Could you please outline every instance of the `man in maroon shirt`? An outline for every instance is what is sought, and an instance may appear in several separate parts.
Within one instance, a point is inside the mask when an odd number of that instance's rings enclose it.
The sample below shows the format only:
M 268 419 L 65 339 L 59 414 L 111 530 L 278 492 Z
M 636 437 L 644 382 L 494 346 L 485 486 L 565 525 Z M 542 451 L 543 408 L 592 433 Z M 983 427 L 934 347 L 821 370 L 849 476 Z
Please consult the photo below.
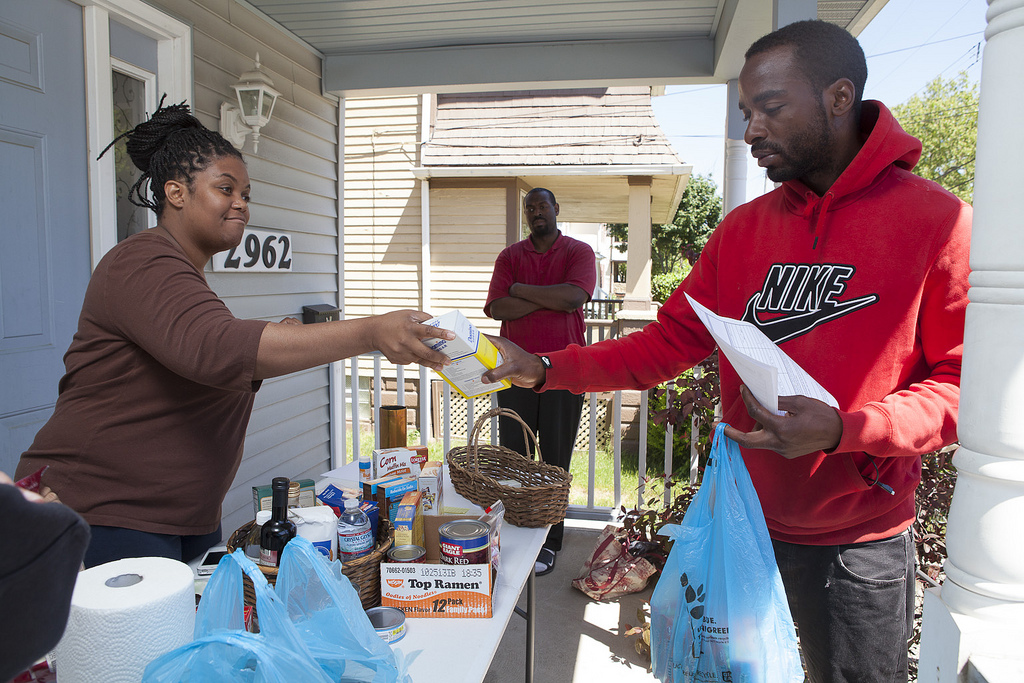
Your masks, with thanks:
M 563 235 L 557 228 L 558 205 L 552 192 L 543 188 L 534 188 L 524 198 L 524 210 L 531 236 L 504 249 L 496 260 L 484 313 L 501 323 L 501 336 L 537 355 L 565 349 L 569 344 L 585 345 L 585 325 L 582 307 L 589 300 L 596 285 L 595 255 L 590 245 Z M 514 410 L 538 436 L 543 460 L 568 470 L 582 408 L 583 396 L 566 391 L 537 392 L 514 386 L 497 394 L 499 406 Z M 563 523 L 553 525 L 536 562 L 536 575 L 547 574 L 555 565 L 555 554 L 562 546 Z M 527 455 L 527 448 L 521 428 L 513 419 L 500 418 L 500 442 L 502 446 Z

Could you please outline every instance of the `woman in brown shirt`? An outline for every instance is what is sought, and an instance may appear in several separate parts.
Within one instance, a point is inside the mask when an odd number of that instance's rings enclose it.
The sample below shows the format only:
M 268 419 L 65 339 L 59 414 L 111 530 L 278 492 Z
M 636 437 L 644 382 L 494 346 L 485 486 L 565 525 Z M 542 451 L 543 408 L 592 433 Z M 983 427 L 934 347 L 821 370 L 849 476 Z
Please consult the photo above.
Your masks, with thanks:
M 49 465 L 42 482 L 90 523 L 93 535 L 85 560 L 87 567 L 125 557 L 159 555 L 189 561 L 220 541 L 220 506 L 241 460 L 244 438 L 255 395 L 262 380 L 376 350 L 395 363 L 417 362 L 437 370 L 448 360 L 420 340 L 452 333 L 420 324 L 430 315 L 408 309 L 372 317 L 303 326 L 292 320 L 281 323 L 236 319 L 206 283 L 203 267 L 214 254 L 238 245 L 249 218 L 250 180 L 240 153 L 218 134 L 205 128 L 184 105 L 161 106 L 150 119 L 126 134 L 128 155 L 143 173 L 129 195 L 133 203 L 155 211 L 157 226 L 118 243 L 99 263 L 89 283 L 77 331 L 68 350 L 55 411 L 18 463 L 17 478 Z

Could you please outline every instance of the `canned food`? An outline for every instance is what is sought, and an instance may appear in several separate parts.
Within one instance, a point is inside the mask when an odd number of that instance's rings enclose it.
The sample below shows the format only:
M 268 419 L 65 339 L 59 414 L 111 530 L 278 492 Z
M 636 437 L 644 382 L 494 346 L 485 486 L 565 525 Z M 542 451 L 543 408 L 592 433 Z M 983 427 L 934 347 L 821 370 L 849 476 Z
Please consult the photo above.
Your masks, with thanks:
M 440 543 L 440 562 L 446 564 L 489 564 L 489 541 L 490 525 L 484 521 L 467 519 L 449 522 L 441 526 L 438 531 Z
M 390 562 L 403 563 L 424 563 L 426 560 L 425 549 L 417 545 L 403 545 L 394 547 L 388 551 L 387 555 Z
M 367 608 L 366 613 L 378 636 L 388 644 L 397 642 L 404 637 L 406 629 L 405 623 L 406 619 L 404 612 L 398 608 L 385 606 Z

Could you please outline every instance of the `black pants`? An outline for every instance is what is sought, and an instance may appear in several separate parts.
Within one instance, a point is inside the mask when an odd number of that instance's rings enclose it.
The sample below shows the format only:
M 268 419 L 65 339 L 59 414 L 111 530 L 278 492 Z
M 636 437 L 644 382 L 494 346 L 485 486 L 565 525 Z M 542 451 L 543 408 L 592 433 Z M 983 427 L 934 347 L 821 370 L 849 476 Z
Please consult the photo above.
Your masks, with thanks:
M 124 558 L 156 556 L 179 560 L 187 563 L 202 555 L 205 551 L 219 543 L 223 533 L 220 527 L 214 532 L 204 535 L 186 536 L 151 533 L 118 527 L 100 526 L 91 526 L 91 541 L 85 556 L 84 563 L 87 568 Z
M 839 546 L 806 546 L 773 541 L 776 557 L 798 633 L 810 683 L 905 683 L 908 678 L 908 642 L 913 630 L 915 584 L 915 551 L 909 530 L 889 539 Z
M 514 410 L 534 432 L 538 438 L 543 461 L 560 467 L 568 471 L 581 415 L 584 397 L 564 390 L 557 390 L 539 393 L 529 389 L 514 386 L 497 393 L 498 406 Z M 521 425 L 513 419 L 502 417 L 499 421 L 499 442 L 502 446 L 529 456 Z M 545 542 L 545 547 L 555 551 L 561 550 L 564 527 L 564 522 L 552 526 Z

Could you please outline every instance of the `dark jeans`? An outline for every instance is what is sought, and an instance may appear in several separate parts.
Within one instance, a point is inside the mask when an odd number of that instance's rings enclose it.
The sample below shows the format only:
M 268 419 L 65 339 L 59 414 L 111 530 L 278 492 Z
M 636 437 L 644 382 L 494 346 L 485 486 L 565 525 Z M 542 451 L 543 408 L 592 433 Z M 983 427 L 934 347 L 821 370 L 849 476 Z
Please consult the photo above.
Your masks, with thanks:
M 209 534 L 185 536 L 150 533 L 124 528 L 104 526 L 91 526 L 91 540 L 83 562 L 87 568 L 120 559 L 139 557 L 164 557 L 179 560 L 187 563 L 200 556 L 207 550 L 220 542 L 222 533 L 221 527 Z
M 805 546 L 773 541 L 777 561 L 797 628 L 809 680 L 813 683 L 905 683 L 908 678 L 908 642 L 913 630 L 915 583 L 915 551 L 909 530 L 888 539 L 841 546 Z
M 584 397 L 564 390 L 557 390 L 539 393 L 529 389 L 514 386 L 497 393 L 498 406 L 514 410 L 533 431 L 538 438 L 543 461 L 569 471 L 573 447 L 578 430 Z M 526 445 L 521 424 L 510 418 L 499 418 L 499 443 L 506 448 L 527 455 Z M 564 527 L 564 522 L 551 526 L 544 546 L 555 551 L 561 550 Z

